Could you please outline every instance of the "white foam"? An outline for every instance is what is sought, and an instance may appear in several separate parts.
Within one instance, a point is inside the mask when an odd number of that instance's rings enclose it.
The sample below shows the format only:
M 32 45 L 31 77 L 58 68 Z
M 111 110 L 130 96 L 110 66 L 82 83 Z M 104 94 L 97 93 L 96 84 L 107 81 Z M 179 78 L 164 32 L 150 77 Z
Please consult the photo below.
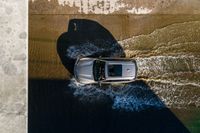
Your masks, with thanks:
M 109 44 L 112 45 L 108 48 L 102 48 L 98 47 L 91 43 L 87 42 L 88 43 L 85 43 L 77 45 L 73 45 L 68 48 L 66 52 L 66 56 L 71 57 L 69 58 L 75 59 L 79 56 L 87 56 L 99 53 L 109 53 L 109 56 L 114 57 L 121 57 L 123 54 L 123 50 L 119 47 L 117 46 L 120 44 Z M 103 56 L 105 56 L 104 54 Z
M 67 56 L 71 58 L 75 59 L 79 56 L 86 56 L 91 55 L 100 51 L 101 51 L 103 50 L 94 45 L 90 43 L 86 43 L 81 45 L 76 45 L 70 46 L 67 50 Z
M 76 83 L 75 80 L 71 80 L 71 82 L 68 87 L 70 87 L 73 91 L 74 96 L 80 100 L 82 102 L 90 103 L 101 102 L 107 102 L 111 99 L 113 103 L 112 108 L 117 110 L 130 111 L 139 111 L 144 110 L 149 108 L 153 108 L 157 109 L 164 108 L 165 106 L 161 100 L 148 88 L 142 85 L 137 84 L 133 84 L 117 86 L 109 86 L 105 88 L 104 89 L 104 90 L 96 85 L 81 85 Z

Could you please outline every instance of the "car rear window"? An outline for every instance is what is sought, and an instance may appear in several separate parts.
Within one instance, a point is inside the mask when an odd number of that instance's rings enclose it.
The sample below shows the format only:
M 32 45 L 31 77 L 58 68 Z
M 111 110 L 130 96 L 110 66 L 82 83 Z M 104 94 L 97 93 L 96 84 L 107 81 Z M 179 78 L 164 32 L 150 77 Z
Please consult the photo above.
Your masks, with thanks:
M 108 65 L 108 76 L 115 77 L 123 76 L 122 75 L 122 65 L 118 64 L 113 64 L 115 65 Z

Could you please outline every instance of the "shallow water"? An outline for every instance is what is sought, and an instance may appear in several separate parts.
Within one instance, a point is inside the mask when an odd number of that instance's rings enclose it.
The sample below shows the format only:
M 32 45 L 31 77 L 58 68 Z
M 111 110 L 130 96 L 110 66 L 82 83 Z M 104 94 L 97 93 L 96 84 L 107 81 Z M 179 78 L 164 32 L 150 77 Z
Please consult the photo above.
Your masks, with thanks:
M 186 22 L 177 24 L 173 24 L 160 29 L 157 29 L 153 32 L 147 35 L 143 35 L 135 36 L 131 38 L 118 42 L 123 48 L 127 57 L 136 59 L 138 67 L 138 79 L 142 79 L 149 85 L 151 90 L 160 97 L 161 100 L 169 107 L 180 107 L 191 106 L 200 107 L 200 92 L 199 94 L 200 86 L 200 38 L 200 21 L 195 21 L 193 22 Z M 96 47 L 93 43 L 88 45 L 81 45 L 78 47 L 71 46 L 67 51 L 67 56 L 71 58 L 77 58 L 78 55 L 82 55 L 86 56 L 91 55 L 98 52 L 105 51 L 110 49 L 104 49 Z M 128 97 L 124 95 L 124 97 L 118 97 L 114 100 L 117 102 L 113 105 L 121 108 L 121 105 L 116 104 L 122 104 L 135 107 L 131 103 L 137 103 L 137 100 L 130 96 Z M 130 91 L 134 89 L 134 86 L 130 87 L 129 85 L 123 88 Z M 95 88 L 92 86 L 76 87 L 79 88 L 84 88 L 90 89 Z M 118 51 L 112 50 L 112 53 L 115 54 L 115 53 L 120 55 Z M 80 91 L 79 94 L 84 93 L 85 96 L 87 92 Z M 91 96 L 91 93 L 87 94 Z M 111 92 L 109 95 L 113 95 Z M 126 103 L 129 101 L 130 103 Z M 140 103 L 138 100 L 138 104 Z
M 29 60 L 29 78 L 42 79 L 65 79 L 70 80 L 70 83 L 65 86 L 65 90 L 72 92 L 72 95 L 82 104 L 94 104 L 108 102 L 113 111 L 138 112 L 142 112 L 151 109 L 161 110 L 163 109 L 170 108 L 176 110 L 174 112 L 181 121 L 194 133 L 198 133 L 199 129 L 199 114 L 200 100 L 200 15 L 125 15 L 110 15 L 106 16 L 90 15 L 30 15 Z M 136 59 L 138 67 L 138 81 L 131 84 L 125 85 L 104 86 L 100 88 L 96 85 L 82 85 L 78 84 L 72 79 L 70 79 L 71 74 L 69 70 L 65 69 L 61 62 L 56 49 L 56 41 L 61 34 L 67 31 L 68 21 L 74 17 L 79 18 L 84 18 L 96 20 L 111 32 L 118 42 L 119 46 L 121 46 L 122 50 L 114 44 L 112 45 L 95 45 L 90 42 L 87 42 L 80 45 L 72 44 L 64 51 L 66 59 L 74 60 L 81 55 L 89 56 L 98 53 L 107 52 L 111 56 L 121 56 L 125 53 L 127 57 Z M 190 113 L 195 115 L 192 118 Z M 185 116 L 188 116 L 186 120 Z M 122 18 L 127 18 L 122 20 Z M 190 109 L 193 111 L 188 111 Z

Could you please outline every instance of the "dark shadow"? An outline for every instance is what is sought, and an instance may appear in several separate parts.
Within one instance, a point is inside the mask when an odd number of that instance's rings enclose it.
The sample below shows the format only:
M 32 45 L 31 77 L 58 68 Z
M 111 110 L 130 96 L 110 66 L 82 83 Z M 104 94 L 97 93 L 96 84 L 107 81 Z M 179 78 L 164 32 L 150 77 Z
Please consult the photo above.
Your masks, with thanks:
M 143 81 L 136 81 L 121 87 L 115 86 L 111 86 L 114 92 L 117 92 L 121 94 L 120 96 L 132 97 L 141 101 L 153 101 L 152 104 L 145 104 L 145 102 L 138 106 L 144 107 L 140 110 L 135 110 L 132 111 L 124 109 L 117 109 L 113 108 L 116 99 L 115 95 L 110 96 L 109 93 L 102 93 L 97 90 L 99 90 L 98 86 L 82 86 L 83 87 L 72 85 L 71 81 L 59 80 L 29 79 L 29 89 L 28 93 L 29 98 L 28 103 L 28 132 L 31 133 L 95 133 L 161 133 L 190 133 L 185 127 L 176 117 L 153 92 L 147 84 Z M 90 20 L 80 19 L 74 19 L 69 22 L 68 32 L 62 34 L 57 41 L 57 50 L 62 62 L 66 69 L 68 69 L 73 75 L 73 67 L 76 59 L 79 55 L 97 57 L 102 56 L 116 56 L 125 57 L 122 47 L 117 42 L 109 31 L 96 22 Z M 92 89 L 92 93 L 82 96 L 82 92 L 77 96 L 73 95 L 78 89 L 82 89 L 82 91 L 85 94 L 84 90 L 88 90 Z M 102 94 L 103 100 L 97 100 L 94 102 L 88 102 L 94 99 L 97 94 Z M 134 109 L 135 105 L 140 103 L 129 104 Z M 109 89 L 110 86 L 104 86 L 104 90 Z M 156 106 L 156 103 L 160 103 L 161 108 Z
M 102 26 L 97 22 L 91 20 L 83 19 L 73 19 L 69 21 L 68 30 L 69 31 L 64 33 L 58 38 L 57 43 L 57 51 L 62 63 L 65 67 L 70 72 L 73 74 L 73 65 L 75 61 L 78 56 L 82 56 L 99 57 L 99 56 L 106 57 L 114 56 L 121 57 L 125 57 L 125 53 L 124 53 L 122 48 L 115 39 L 109 31 Z
M 74 97 L 73 93 L 68 85 L 70 81 L 60 80 L 39 80 L 29 79 L 29 103 L 28 110 L 29 108 L 28 127 L 29 133 L 80 133 L 110 133 L 114 132 L 121 133 L 183 133 L 190 133 L 169 109 L 165 107 L 158 109 L 150 106 L 143 110 L 139 111 L 134 111 L 116 110 L 112 108 L 113 103 L 112 99 L 91 103 L 87 103 L 83 102 L 76 97 Z M 134 90 L 136 85 L 138 87 L 138 91 L 133 91 L 134 95 L 143 99 L 151 97 L 160 102 L 160 100 L 150 89 L 143 81 L 135 81 L 132 85 Z

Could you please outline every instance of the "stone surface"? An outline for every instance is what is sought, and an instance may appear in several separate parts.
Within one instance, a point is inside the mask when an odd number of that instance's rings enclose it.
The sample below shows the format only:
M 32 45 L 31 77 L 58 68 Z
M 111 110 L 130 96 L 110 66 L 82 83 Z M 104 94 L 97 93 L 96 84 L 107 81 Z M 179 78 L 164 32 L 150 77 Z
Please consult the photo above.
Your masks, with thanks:
M 26 131 L 27 106 L 26 98 L 27 86 L 26 88 L 27 82 L 26 77 L 27 63 L 27 30 L 28 32 L 27 25 L 27 10 L 28 2 L 25 0 L 16 1 L 14 0 L 0 0 L 0 34 L 1 32 L 0 39 L 0 133 L 25 133 Z

